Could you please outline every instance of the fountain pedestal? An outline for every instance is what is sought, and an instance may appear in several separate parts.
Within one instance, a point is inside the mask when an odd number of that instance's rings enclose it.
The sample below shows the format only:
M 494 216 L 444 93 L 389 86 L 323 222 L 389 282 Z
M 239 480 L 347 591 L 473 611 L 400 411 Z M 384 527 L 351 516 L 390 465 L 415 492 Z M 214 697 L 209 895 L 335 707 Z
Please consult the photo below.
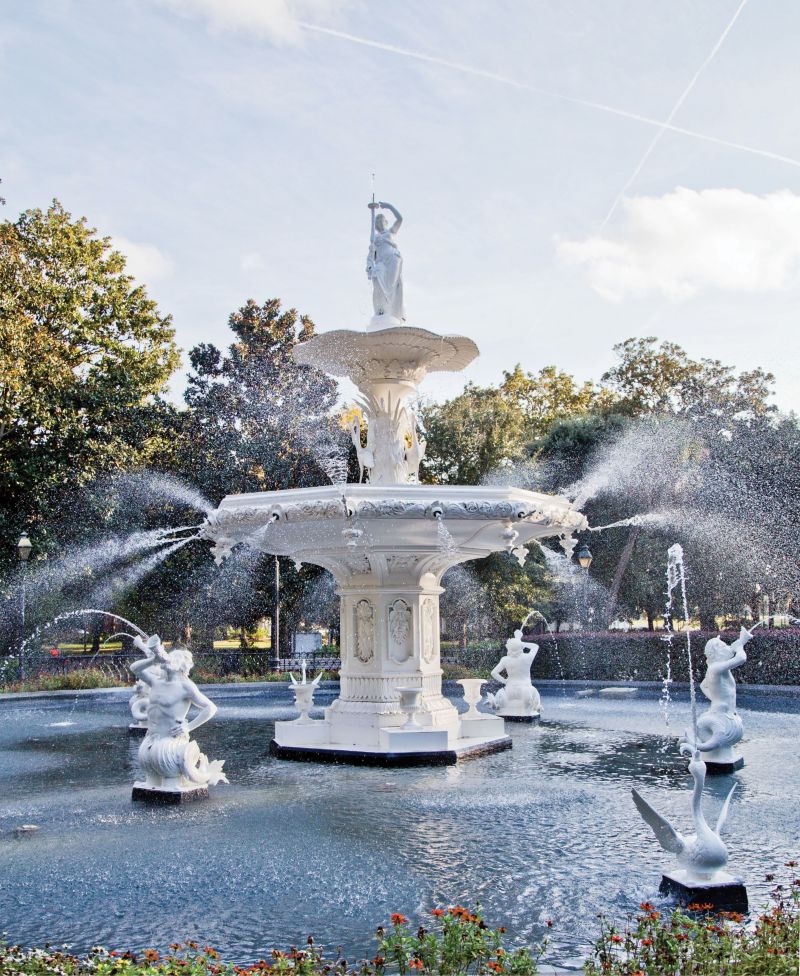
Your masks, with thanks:
M 443 558 L 437 544 L 436 525 L 429 521 L 429 544 L 400 552 L 343 553 L 339 559 L 319 553 L 309 561 L 322 562 L 333 572 L 339 585 L 341 650 L 340 695 L 325 711 L 325 718 L 304 724 L 277 721 L 272 752 L 278 757 L 389 765 L 452 763 L 465 756 L 511 747 L 501 721 L 488 716 L 474 720 L 460 718 L 457 710 L 443 694 L 439 631 L 439 576 L 450 561 Z
M 659 889 L 660 894 L 673 898 L 683 907 L 691 905 L 706 905 L 717 911 L 733 911 L 744 913 L 748 912 L 748 899 L 745 885 L 738 879 L 724 871 L 719 871 L 707 882 L 692 880 L 685 869 L 663 874 Z

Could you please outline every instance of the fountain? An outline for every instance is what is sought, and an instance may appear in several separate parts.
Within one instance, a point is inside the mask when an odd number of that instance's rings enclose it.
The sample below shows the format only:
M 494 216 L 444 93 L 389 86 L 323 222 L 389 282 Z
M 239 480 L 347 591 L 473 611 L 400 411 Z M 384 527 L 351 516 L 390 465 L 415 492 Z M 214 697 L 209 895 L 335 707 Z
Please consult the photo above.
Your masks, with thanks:
M 719 636 L 708 641 L 705 646 L 707 665 L 706 674 L 699 687 L 711 704 L 709 708 L 697 721 L 695 747 L 703 754 L 708 774 L 728 774 L 744 767 L 744 760 L 734 752 L 733 747 L 743 738 L 743 723 L 736 710 L 736 684 L 732 671 L 746 662 L 745 645 L 753 636 L 751 631 L 741 626 L 739 638 L 728 646 Z
M 270 751 L 279 758 L 389 765 L 438 764 L 510 747 L 511 739 L 493 723 L 461 720 L 455 707 L 442 695 L 439 613 L 440 580 L 449 567 L 503 550 L 520 559 L 528 542 L 550 536 L 566 537 L 586 527 L 586 520 L 567 499 L 515 488 L 424 485 L 417 480 L 425 449 L 413 407 L 421 381 L 431 372 L 459 372 L 475 359 L 479 351 L 472 340 L 406 325 L 402 299 L 402 262 L 394 239 L 401 217 L 386 204 L 371 206 L 373 222 L 369 264 L 375 314 L 365 330 L 337 330 L 318 335 L 294 347 L 295 361 L 353 381 L 359 391 L 368 434 L 363 445 L 360 422 L 351 432 L 365 482 L 227 496 L 207 518 L 200 535 L 214 543 L 215 558 L 220 562 L 238 545 L 326 568 L 335 577 L 341 602 L 341 692 L 321 720 L 305 725 L 278 721 Z M 403 728 L 406 718 L 400 692 L 407 687 L 420 690 L 415 732 Z M 397 219 L 389 230 L 376 209 L 390 209 Z M 443 547 L 441 525 L 446 518 L 449 542 Z
M 139 765 L 146 779 L 134 783 L 132 799 L 160 805 L 174 805 L 208 797 L 208 786 L 228 781 L 222 770 L 225 761 L 209 761 L 195 741 L 190 739 L 190 733 L 213 717 L 218 709 L 197 687 L 188 675 L 194 662 L 191 653 L 181 648 L 167 653 L 157 635 L 153 635 L 145 642 L 138 635 L 134 639 L 135 644 L 146 656 L 131 664 L 131 671 L 148 686 L 147 733 L 138 750 Z M 187 722 L 187 715 L 193 705 L 199 710 L 194 718 Z
M 674 591 L 680 590 L 686 633 L 692 728 L 691 735 L 687 731 L 680 744 L 680 752 L 690 756 L 689 772 L 693 780 L 691 808 L 695 832 L 687 837 L 681 834 L 633 788 L 632 797 L 639 813 L 652 830 L 661 848 L 677 857 L 679 869 L 663 873 L 659 890 L 663 894 L 676 896 L 683 904 L 701 904 L 711 906 L 718 910 L 747 911 L 748 901 L 744 884 L 725 870 L 729 856 L 727 847 L 721 839 L 721 832 L 726 821 L 731 799 L 737 784 L 732 785 L 725 798 L 714 829 L 709 825 L 702 810 L 702 803 L 707 768 L 701 754 L 694 679 L 683 551 L 681 545 L 675 544 L 668 551 L 666 620 L 671 621 Z M 743 646 L 750 634 L 746 630 L 738 642 L 742 646 L 734 651 L 722 642 L 728 662 L 744 655 Z M 711 666 L 720 653 L 714 648 L 710 660 Z M 722 672 L 732 681 L 729 667 Z M 711 726 L 717 728 L 716 721 Z
M 522 642 L 523 631 L 519 628 L 506 643 L 506 653 L 491 672 L 491 676 L 503 686 L 496 694 L 487 694 L 488 704 L 498 715 L 509 721 L 533 723 L 539 720 L 541 713 L 541 705 L 539 693 L 532 683 L 530 676 L 531 667 L 539 649 L 538 644 Z

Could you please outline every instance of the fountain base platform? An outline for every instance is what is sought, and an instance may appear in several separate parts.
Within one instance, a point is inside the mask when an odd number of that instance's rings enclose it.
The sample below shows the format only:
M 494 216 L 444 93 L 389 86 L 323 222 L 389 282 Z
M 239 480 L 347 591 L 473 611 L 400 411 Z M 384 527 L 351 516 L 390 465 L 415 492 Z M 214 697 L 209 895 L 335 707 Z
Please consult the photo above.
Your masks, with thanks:
M 529 715 L 517 715 L 509 714 L 499 711 L 497 715 L 503 718 L 505 722 L 535 724 L 539 724 L 541 717 L 541 713 L 537 713 Z
M 148 732 L 147 726 L 142 726 L 135 724 L 130 724 L 128 727 L 128 734 L 135 736 L 139 735 L 144 736 Z
M 680 870 L 662 876 L 659 892 L 663 895 L 675 898 L 681 906 L 702 905 L 718 911 L 734 911 L 744 913 L 748 912 L 748 899 L 745 885 L 738 879 L 723 871 L 717 872 L 712 883 L 707 884 L 687 879 L 685 871 Z
M 383 749 L 343 744 L 320 743 L 312 745 L 285 745 L 272 738 L 269 748 L 270 755 L 279 759 L 309 762 L 318 762 L 389 768 L 453 765 L 460 761 L 512 749 L 512 739 L 506 735 L 482 738 L 470 737 L 448 742 L 446 733 L 441 733 L 441 742 L 432 741 L 427 749 L 425 739 L 439 739 L 440 735 L 400 729 L 392 732 Z
M 144 802 L 151 805 L 164 806 L 182 805 L 200 800 L 207 799 L 209 795 L 208 788 L 204 786 L 181 790 L 164 790 L 146 786 L 142 784 L 134 784 L 132 792 L 132 800 Z
M 730 762 L 716 762 L 706 760 L 706 771 L 707 775 L 726 775 L 731 774 L 744 767 L 744 758 L 740 756 Z

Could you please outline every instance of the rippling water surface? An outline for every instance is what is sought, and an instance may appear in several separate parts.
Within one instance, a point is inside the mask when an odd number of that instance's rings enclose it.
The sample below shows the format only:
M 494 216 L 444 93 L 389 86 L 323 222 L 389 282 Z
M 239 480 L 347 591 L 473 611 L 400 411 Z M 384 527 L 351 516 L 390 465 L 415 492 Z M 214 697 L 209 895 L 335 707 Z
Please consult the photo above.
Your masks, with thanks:
M 543 690 L 545 720 L 540 727 L 508 725 L 514 750 L 444 768 L 387 770 L 284 762 L 266 754 L 275 719 L 292 717 L 285 686 L 215 689 L 219 713 L 196 737 L 210 758 L 224 758 L 231 785 L 215 788 L 209 801 L 179 809 L 153 809 L 130 802 L 138 739 L 127 738 L 127 693 L 0 701 L 0 928 L 12 942 L 143 948 L 191 938 L 217 946 L 227 958 L 248 961 L 313 934 L 328 946 L 341 945 L 351 959 L 374 953 L 373 929 L 393 911 L 423 918 L 434 905 L 481 902 L 488 921 L 505 925 L 516 942 L 551 936 L 551 960 L 574 965 L 596 934 L 598 911 L 623 916 L 645 899 L 656 900 L 661 871 L 671 863 L 636 812 L 629 794 L 634 785 L 680 828 L 689 829 L 689 777 L 673 743 L 689 718 L 686 702 L 674 704 L 671 729 L 664 728 L 655 693 L 626 701 L 574 697 L 574 688 Z M 799 698 L 740 692 L 746 767 L 734 776 L 710 779 L 706 801 L 711 822 L 731 780 L 738 782 L 725 835 L 732 852 L 731 868 L 747 882 L 752 904 L 759 905 L 770 888 L 763 876 L 800 851 L 798 722 Z M 12 828 L 28 822 L 41 826 L 36 835 L 16 839 Z

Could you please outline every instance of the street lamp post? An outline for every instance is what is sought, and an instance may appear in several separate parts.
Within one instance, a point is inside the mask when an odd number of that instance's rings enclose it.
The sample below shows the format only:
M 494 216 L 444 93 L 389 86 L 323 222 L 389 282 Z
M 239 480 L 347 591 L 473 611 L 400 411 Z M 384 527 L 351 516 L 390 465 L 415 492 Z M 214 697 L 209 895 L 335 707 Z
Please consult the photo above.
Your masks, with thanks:
M 576 553 L 576 559 L 584 571 L 583 588 L 583 597 L 584 611 L 586 615 L 585 620 L 585 625 L 588 630 L 589 619 L 588 596 L 588 571 L 594 558 L 585 542 L 583 543 Z
M 25 637 L 26 586 L 27 565 L 32 549 L 32 544 L 26 532 L 23 532 L 16 547 L 18 558 L 21 564 L 20 605 L 20 630 L 19 645 L 20 681 L 25 679 L 24 643 Z

